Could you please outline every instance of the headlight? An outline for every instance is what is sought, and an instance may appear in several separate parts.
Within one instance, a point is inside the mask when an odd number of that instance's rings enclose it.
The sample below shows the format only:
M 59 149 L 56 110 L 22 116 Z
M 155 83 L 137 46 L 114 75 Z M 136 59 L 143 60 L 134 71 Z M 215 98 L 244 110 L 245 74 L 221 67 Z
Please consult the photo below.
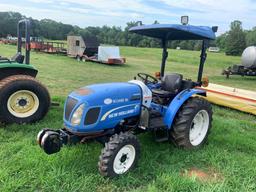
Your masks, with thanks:
M 85 105 L 86 104 L 81 104 L 75 111 L 72 116 L 71 121 L 71 123 L 74 127 L 74 125 L 78 125 L 80 124 L 84 109 Z

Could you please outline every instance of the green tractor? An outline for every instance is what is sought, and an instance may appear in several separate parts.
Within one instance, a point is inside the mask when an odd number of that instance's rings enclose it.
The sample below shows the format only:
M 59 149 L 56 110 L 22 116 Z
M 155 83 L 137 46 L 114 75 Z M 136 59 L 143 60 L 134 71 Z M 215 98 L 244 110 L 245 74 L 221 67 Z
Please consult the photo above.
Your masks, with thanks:
M 50 96 L 47 88 L 43 85 L 37 80 L 35 78 L 38 72 L 30 63 L 30 21 L 25 19 L 18 22 L 17 30 L 18 38 L 17 48 L 17 52 L 11 59 L 4 57 L 0 57 L 0 122 L 7 123 L 30 123 L 35 122 L 41 119 L 45 116 L 49 109 L 50 105 Z M 21 26 L 25 26 L 25 55 L 22 55 L 22 44 L 23 40 Z

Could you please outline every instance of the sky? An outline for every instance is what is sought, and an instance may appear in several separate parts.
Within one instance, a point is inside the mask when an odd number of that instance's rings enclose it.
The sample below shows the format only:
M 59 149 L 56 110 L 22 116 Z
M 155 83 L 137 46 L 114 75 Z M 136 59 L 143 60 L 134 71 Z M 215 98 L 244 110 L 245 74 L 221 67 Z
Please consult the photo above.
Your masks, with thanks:
M 163 24 L 176 24 L 180 22 L 180 16 L 184 15 L 188 15 L 190 19 L 189 24 L 194 25 L 219 26 L 218 34 L 221 34 L 228 30 L 231 21 L 238 20 L 242 21 L 244 29 L 250 29 L 256 25 L 256 0 L 182 0 L 100 0 L 21 0 L 0 0 L 0 11 L 12 11 L 19 12 L 25 16 L 40 20 L 46 18 L 51 19 L 68 24 L 77 25 L 81 27 L 92 26 L 101 26 L 105 25 L 112 26 L 121 26 L 123 29 L 128 21 L 141 21 L 145 24 L 151 24 L 156 20 Z

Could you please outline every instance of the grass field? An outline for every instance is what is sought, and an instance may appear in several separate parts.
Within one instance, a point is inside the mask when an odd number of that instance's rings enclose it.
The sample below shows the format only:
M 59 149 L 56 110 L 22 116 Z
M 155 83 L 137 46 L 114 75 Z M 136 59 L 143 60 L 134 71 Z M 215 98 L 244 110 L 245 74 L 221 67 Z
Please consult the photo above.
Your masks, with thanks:
M 50 156 L 43 153 L 36 143 L 35 138 L 39 130 L 45 127 L 61 128 L 62 124 L 63 103 L 67 94 L 71 91 L 85 85 L 94 83 L 131 80 L 139 72 L 153 73 L 159 70 L 161 49 L 122 47 L 121 52 L 127 59 L 127 64 L 123 66 L 110 66 L 93 63 L 83 63 L 67 57 L 37 53 L 32 53 L 32 62 L 39 70 L 38 79 L 48 87 L 54 101 L 60 102 L 62 106 L 52 108 L 44 120 L 32 125 L 15 125 L 1 126 L 0 133 L 0 191 L 107 191 L 241 191 L 256 191 L 256 117 L 250 115 L 227 109 L 214 106 L 214 116 L 213 127 L 207 144 L 202 149 L 195 151 L 180 150 L 168 143 L 155 143 L 151 134 L 138 135 L 142 146 L 142 151 L 138 168 L 123 176 L 113 179 L 102 178 L 97 172 L 97 162 L 102 146 L 96 142 L 64 148 L 60 153 Z M 256 91 L 255 78 L 234 76 L 227 80 L 220 74 L 223 68 L 240 62 L 240 57 L 228 57 L 221 53 L 217 54 L 209 53 L 205 69 L 205 75 L 209 76 L 211 82 L 248 89 Z M 196 78 L 200 52 L 170 50 L 167 67 L 167 71 L 174 71 L 183 73 L 186 78 Z M 13 56 L 16 50 L 14 46 L 0 45 L 0 56 Z M 187 176 L 191 170 L 199 170 L 206 175 L 203 179 Z

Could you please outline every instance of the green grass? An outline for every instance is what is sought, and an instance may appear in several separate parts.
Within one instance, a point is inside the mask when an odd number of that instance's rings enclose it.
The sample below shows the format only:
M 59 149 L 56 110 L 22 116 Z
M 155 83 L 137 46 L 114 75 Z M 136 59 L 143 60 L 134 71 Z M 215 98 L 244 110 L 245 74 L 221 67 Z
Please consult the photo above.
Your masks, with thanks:
M 202 149 L 195 151 L 189 151 L 178 149 L 168 143 L 155 143 L 151 134 L 139 134 L 142 150 L 138 168 L 121 177 L 113 179 L 102 178 L 97 172 L 97 162 L 102 146 L 95 142 L 76 146 L 64 147 L 60 153 L 49 156 L 43 153 L 36 143 L 35 138 L 39 130 L 45 127 L 62 128 L 63 103 L 66 95 L 73 90 L 85 85 L 103 82 L 126 81 L 132 78 L 138 72 L 154 73 L 159 70 L 161 49 L 122 47 L 121 52 L 127 59 L 127 64 L 123 66 L 110 66 L 93 63 L 83 63 L 67 57 L 37 53 L 32 53 L 32 62 L 39 70 L 39 78 L 49 89 L 54 101 L 60 102 L 62 106 L 52 108 L 44 120 L 32 125 L 14 125 L 2 126 L 0 130 L 0 191 L 135 191 L 239 191 L 256 191 L 256 148 L 256 117 L 221 107 L 214 106 L 214 116 L 213 127 L 207 144 Z M 211 82 L 243 88 L 256 90 L 255 79 L 246 77 L 235 76 L 227 80 L 220 74 L 222 69 L 230 65 L 239 63 L 240 57 L 228 57 L 221 54 L 209 53 L 204 73 L 209 76 Z M 199 56 L 200 52 L 170 50 L 167 67 L 167 71 L 175 71 L 183 73 L 185 77 L 196 78 Z M 182 174 L 192 168 L 196 168 L 216 176 L 218 178 L 201 181 L 193 177 L 187 177 Z M 15 46 L 0 45 L 0 55 L 11 56 L 15 53 Z

